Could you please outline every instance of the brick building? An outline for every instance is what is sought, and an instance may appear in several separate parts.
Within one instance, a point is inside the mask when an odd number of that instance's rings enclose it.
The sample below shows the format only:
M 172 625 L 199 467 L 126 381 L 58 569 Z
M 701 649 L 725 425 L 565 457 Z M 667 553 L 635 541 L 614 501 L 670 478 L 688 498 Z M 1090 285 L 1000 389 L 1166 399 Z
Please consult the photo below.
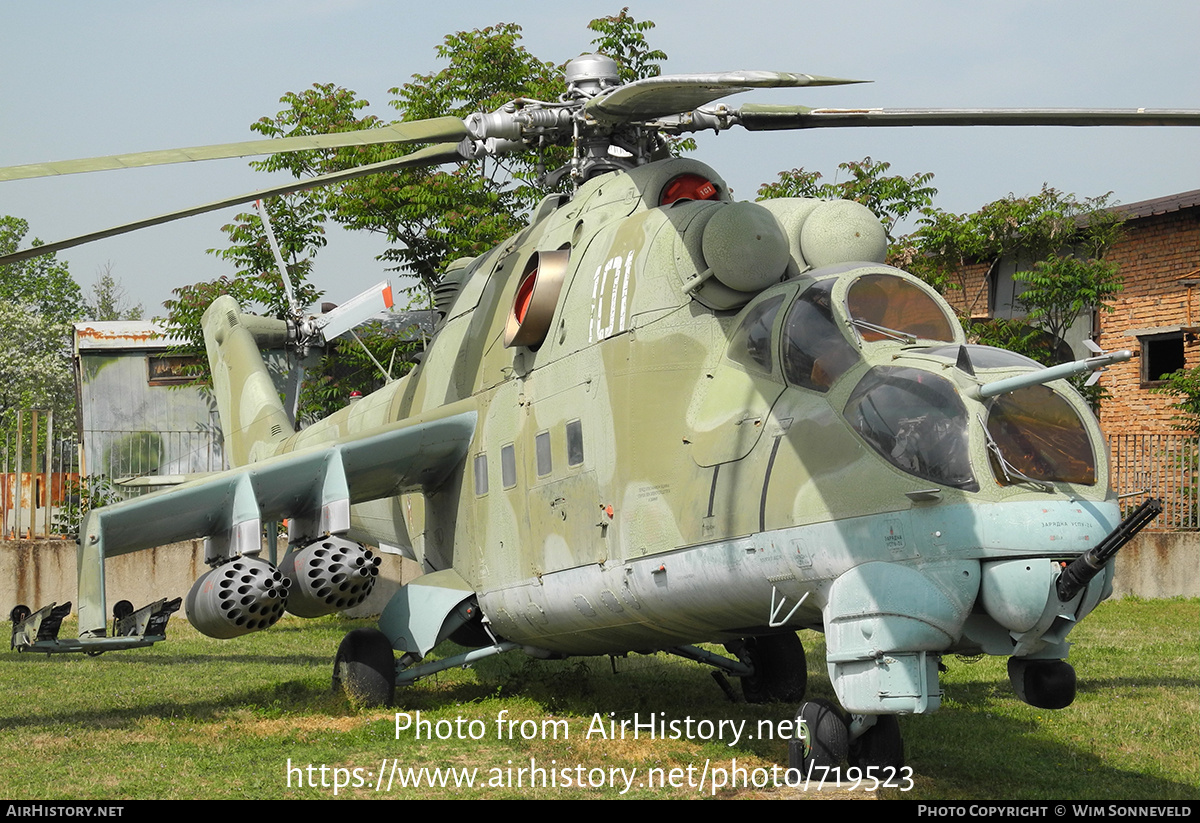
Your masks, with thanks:
M 1076 358 L 1090 356 L 1081 341 L 1091 336 L 1106 350 L 1131 349 L 1136 358 L 1108 368 L 1100 379 L 1110 394 L 1101 404 L 1100 425 L 1108 440 L 1114 489 L 1136 501 L 1144 491 L 1164 498 L 1166 509 L 1154 526 L 1158 530 L 1195 529 L 1200 525 L 1197 489 L 1200 472 L 1200 450 L 1196 436 L 1173 429 L 1173 396 L 1153 391 L 1164 384 L 1163 376 L 1179 369 L 1200 367 L 1200 189 L 1115 207 L 1125 219 L 1123 238 L 1112 248 L 1105 259 L 1119 263 L 1125 290 L 1112 301 L 1114 312 L 1081 319 L 1066 335 Z M 957 310 L 975 317 L 1011 317 L 1024 315 L 1016 299 L 1021 287 L 1013 278 L 1019 261 L 1001 260 L 994 264 L 974 263 L 964 274 L 965 289 L 947 295 Z
M 1161 377 L 1180 368 L 1200 367 L 1200 293 L 1200 189 L 1182 193 L 1117 207 L 1126 218 L 1124 239 L 1113 248 L 1107 258 L 1119 264 L 1126 288 L 1113 303 L 1116 311 L 1099 315 L 1100 343 L 1106 349 L 1132 349 L 1140 355 L 1133 360 L 1110 368 L 1102 378 L 1111 395 L 1101 408 L 1101 425 L 1108 434 L 1170 433 L 1172 397 L 1151 391 L 1162 384 Z

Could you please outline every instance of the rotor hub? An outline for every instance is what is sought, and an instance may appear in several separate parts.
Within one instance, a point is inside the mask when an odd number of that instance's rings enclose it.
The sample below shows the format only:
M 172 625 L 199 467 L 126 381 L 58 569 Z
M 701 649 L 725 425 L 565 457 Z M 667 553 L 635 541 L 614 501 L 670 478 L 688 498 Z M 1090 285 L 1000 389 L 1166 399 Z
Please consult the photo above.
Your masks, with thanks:
M 576 96 L 593 97 L 603 91 L 620 85 L 618 65 L 613 59 L 601 54 L 586 54 L 567 62 L 564 73 L 569 92 Z

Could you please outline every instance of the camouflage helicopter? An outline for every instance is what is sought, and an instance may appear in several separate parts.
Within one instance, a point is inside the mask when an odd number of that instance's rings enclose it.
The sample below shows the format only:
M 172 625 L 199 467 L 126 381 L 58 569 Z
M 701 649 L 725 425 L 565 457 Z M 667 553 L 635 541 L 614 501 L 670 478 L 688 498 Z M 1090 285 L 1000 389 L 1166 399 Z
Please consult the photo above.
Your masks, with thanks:
M 14 615 L 14 644 L 26 650 L 99 652 L 159 642 L 179 600 L 121 609 L 114 637 L 106 637 L 104 559 L 178 540 L 205 536 L 208 570 L 187 595 L 187 617 L 203 633 L 226 639 L 267 628 L 286 611 L 311 618 L 361 603 L 377 574 L 373 546 L 392 545 L 421 564 L 425 574 L 398 590 L 374 629 L 350 632 L 336 653 L 334 680 L 364 703 L 385 704 L 396 688 L 438 671 L 516 649 L 537 657 L 668 651 L 740 678 L 746 699 L 802 702 L 807 674 L 798 628 L 825 632 L 829 677 L 842 708 L 817 700 L 798 707 L 806 733 L 797 760 L 895 767 L 904 756 L 896 715 L 937 710 L 939 658 L 951 653 L 1004 655 L 1017 696 L 1036 706 L 1061 709 L 1075 697 L 1066 636 L 1111 590 L 1112 554 L 1155 515 L 1151 503 L 1122 522 L 1096 419 L 1063 378 L 1131 357 L 1122 351 L 1049 368 L 1010 352 L 968 343 L 949 305 L 921 280 L 884 264 L 885 234 L 877 218 L 856 202 L 797 199 L 735 203 L 719 173 L 695 159 L 668 157 L 664 136 L 705 130 L 937 125 L 1200 125 L 1200 110 L 837 110 L 716 102 L 739 91 L 855 82 L 812 75 L 753 71 L 657 77 L 621 84 L 610 58 L 588 54 L 566 64 L 567 93 L 555 101 L 516 100 L 494 112 L 400 124 L 364 131 L 0 169 L 1 179 L 381 142 L 433 143 L 398 159 L 285 185 L 10 255 L 0 263 L 269 195 L 371 174 L 559 145 L 571 146 L 572 160 L 546 177 L 571 180 L 573 194 L 548 194 L 519 234 L 479 257 L 454 261 L 437 290 L 437 332 L 413 372 L 298 433 L 262 361 L 261 348 L 317 346 L 388 298 L 384 287 L 360 298 L 336 319 L 255 317 L 224 296 L 204 313 L 203 329 L 232 470 L 87 513 L 79 545 L 79 640 L 57 640 L 63 606 Z M 289 519 L 289 551 L 277 568 L 259 556 L 263 522 Z M 446 637 L 472 650 L 430 663 L 424 657 Z M 699 647 L 700 643 L 724 643 L 728 656 Z

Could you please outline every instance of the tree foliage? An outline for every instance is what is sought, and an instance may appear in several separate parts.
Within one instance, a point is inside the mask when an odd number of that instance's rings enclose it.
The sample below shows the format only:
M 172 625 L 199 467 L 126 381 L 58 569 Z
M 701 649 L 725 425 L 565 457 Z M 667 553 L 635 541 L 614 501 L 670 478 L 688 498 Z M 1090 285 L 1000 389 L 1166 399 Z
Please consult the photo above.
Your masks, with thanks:
M 650 48 L 645 33 L 656 27 L 652 21 L 638 21 L 628 14 L 628 7 L 624 7 L 617 15 L 593 19 L 587 27 L 598 35 L 591 41 L 595 51 L 610 57 L 618 64 L 620 82 L 627 83 L 636 80 L 659 76 L 661 72 L 661 62 L 667 59 L 666 52 Z
M 79 286 L 71 277 L 66 264 L 58 261 L 53 253 L 0 267 L 0 301 L 21 305 L 34 309 L 41 315 L 58 323 L 70 323 L 81 318 L 85 313 L 83 296 Z M 12 216 L 0 216 L 0 254 L 8 254 L 18 251 L 28 230 L 28 221 Z M 36 247 L 42 243 L 34 238 L 31 245 Z
M 416 275 L 427 289 L 437 281 L 446 263 L 457 257 L 476 256 L 520 229 L 522 218 L 542 195 L 530 182 L 537 172 L 536 160 L 521 154 L 463 162 L 450 169 L 417 169 L 360 178 L 338 186 L 303 193 L 300 197 L 313 204 L 310 208 L 349 228 L 383 234 L 390 245 L 382 257 L 396 268 Z M 404 121 L 491 111 L 516 98 L 554 99 L 564 90 L 558 68 L 535 58 L 520 44 L 520 28 L 514 24 L 502 24 L 484 29 L 448 35 L 436 52 L 444 67 L 390 90 L 390 104 Z M 272 118 L 263 118 L 251 127 L 265 136 L 284 137 L 365 129 L 383 125 L 381 119 L 360 113 L 368 104 L 353 92 L 328 83 L 282 97 L 286 107 Z M 277 155 L 251 165 L 265 171 L 287 171 L 298 177 L 323 174 L 403 156 L 414 151 L 408 146 L 383 145 Z
M 15 302 L 0 301 L 0 410 L 11 411 L 22 409 L 53 409 L 61 427 L 73 426 L 74 392 L 70 349 L 71 325 Z
M 1176 396 L 1171 407 L 1175 413 L 1172 418 L 1172 425 L 1175 429 L 1192 433 L 1200 433 L 1200 367 L 1189 369 L 1181 369 L 1167 376 L 1165 385 L 1154 388 L 1152 391 Z
M 0 267 L 0 414 L 7 416 L 21 409 L 46 409 L 54 411 L 59 434 L 72 431 L 75 423 L 74 406 L 75 396 L 71 359 L 72 323 L 84 315 L 84 303 L 80 288 L 71 278 L 66 264 L 56 260 L 53 254 Z M 11 216 L 0 216 L 0 255 L 18 251 L 28 230 L 27 221 Z M 41 245 L 35 238 L 31 245 Z
M 932 209 L 923 215 L 919 228 L 900 242 L 896 257 L 912 272 L 940 290 L 956 289 L 964 292 L 968 315 L 975 309 L 982 295 L 967 294 L 973 263 L 987 266 L 986 281 L 993 280 L 1002 260 L 1013 260 L 1026 267 L 1052 258 L 1079 257 L 1088 260 L 1098 260 L 1120 236 L 1121 219 L 1109 207 L 1110 195 L 1082 200 L 1045 185 L 1040 193 L 1027 197 L 1008 196 L 992 202 L 971 214 L 956 214 Z
M 112 275 L 113 264 L 109 261 L 98 271 L 96 279 L 85 302 L 84 312 L 88 320 L 103 321 L 141 320 L 145 310 L 140 303 L 131 306 L 125 290 L 118 279 Z

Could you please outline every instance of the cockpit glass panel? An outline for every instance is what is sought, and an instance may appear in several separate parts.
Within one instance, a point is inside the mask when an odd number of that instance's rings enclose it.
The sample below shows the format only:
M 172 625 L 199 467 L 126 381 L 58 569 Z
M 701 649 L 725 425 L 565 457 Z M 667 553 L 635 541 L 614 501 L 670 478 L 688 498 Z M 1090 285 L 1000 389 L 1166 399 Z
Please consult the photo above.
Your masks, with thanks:
M 1001 486 L 1019 482 L 1024 478 L 1040 481 L 1054 481 L 1094 485 L 1096 481 L 1095 457 L 1086 429 L 1076 410 L 1067 400 L 1047 386 L 1037 385 L 995 397 L 989 408 L 987 429 L 1008 469 L 1000 463 L 996 454 L 989 450 L 993 472 Z
M 898 333 L 916 338 L 951 342 L 955 340 L 954 327 L 950 320 L 934 298 L 915 284 L 894 275 L 876 273 L 862 276 L 851 285 L 847 298 L 847 307 L 852 321 L 864 340 L 868 342 L 895 339 Z
M 912 368 L 876 367 L 868 372 L 855 388 L 847 404 L 844 415 L 853 428 L 886 460 L 901 470 L 933 482 L 970 491 L 979 490 L 969 460 L 968 417 L 964 406 L 951 382 L 928 372 Z
M 970 361 L 973 367 L 978 369 L 1023 367 L 1024 368 L 1043 368 L 1042 364 L 1025 356 L 1008 350 L 982 345 L 971 344 L 965 346 Z M 932 355 L 952 360 L 958 360 L 960 349 L 959 344 L 949 346 L 935 346 L 905 350 L 911 353 Z
M 785 378 L 791 384 L 822 392 L 827 391 L 834 381 L 858 361 L 858 351 L 843 336 L 833 317 L 830 293 L 835 280 L 829 279 L 812 285 L 795 301 L 786 318 L 783 330 L 782 364 Z
M 728 355 L 732 360 L 755 370 L 761 370 L 769 373 L 773 370 L 772 341 L 772 330 L 777 313 L 783 301 L 784 295 L 777 295 L 764 301 L 751 309 L 734 334 L 728 348 Z

